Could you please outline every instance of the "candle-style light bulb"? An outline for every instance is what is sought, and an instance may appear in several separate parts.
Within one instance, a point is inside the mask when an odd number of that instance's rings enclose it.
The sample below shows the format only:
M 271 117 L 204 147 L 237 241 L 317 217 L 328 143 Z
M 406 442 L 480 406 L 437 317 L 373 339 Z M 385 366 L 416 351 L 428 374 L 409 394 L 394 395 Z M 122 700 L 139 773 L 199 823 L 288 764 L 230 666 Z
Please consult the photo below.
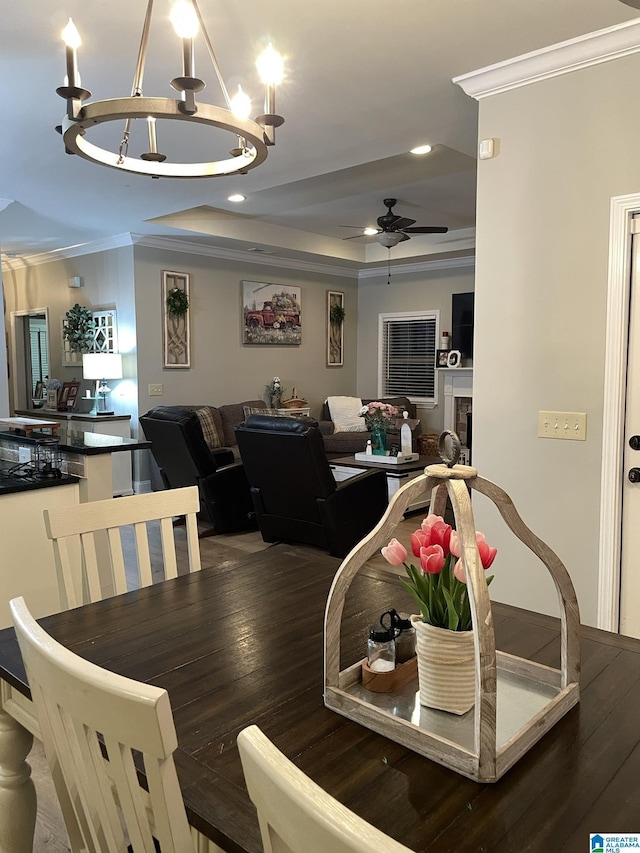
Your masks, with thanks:
M 183 76 L 187 78 L 195 78 L 194 39 L 199 29 L 199 21 L 192 3 L 188 0 L 179 0 L 173 7 L 170 15 L 170 19 L 177 35 L 182 39 L 183 57 Z
M 80 86 L 80 79 L 77 64 L 77 49 L 81 43 L 80 35 L 71 18 L 69 18 L 68 22 L 62 32 L 62 37 L 66 47 L 66 63 L 67 77 L 66 86 L 73 88 Z
M 251 113 L 251 101 L 248 95 L 242 89 L 241 85 L 238 85 L 238 90 L 231 100 L 231 110 L 234 116 L 239 119 L 244 120 L 248 119 Z
M 194 38 L 197 34 L 199 30 L 199 23 L 198 18 L 192 3 L 188 0 L 181 0 L 174 4 L 170 15 L 170 19 L 176 33 L 181 38 Z
M 256 64 L 261 81 L 268 86 L 273 86 L 282 82 L 284 71 L 284 65 L 282 57 L 273 47 L 271 43 L 269 44 L 257 59 Z

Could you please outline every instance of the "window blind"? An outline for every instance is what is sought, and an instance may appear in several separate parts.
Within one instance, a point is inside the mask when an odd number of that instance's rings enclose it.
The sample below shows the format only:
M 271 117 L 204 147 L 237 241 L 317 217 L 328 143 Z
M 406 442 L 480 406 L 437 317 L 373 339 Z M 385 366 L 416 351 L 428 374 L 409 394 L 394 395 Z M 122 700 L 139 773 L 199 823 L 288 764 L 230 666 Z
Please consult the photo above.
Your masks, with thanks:
M 434 311 L 420 314 L 395 314 L 381 315 L 380 344 L 380 365 L 381 369 L 380 382 L 382 396 L 393 396 L 402 395 L 425 402 L 437 403 L 437 388 L 435 368 L 435 358 L 438 321 L 438 313 Z

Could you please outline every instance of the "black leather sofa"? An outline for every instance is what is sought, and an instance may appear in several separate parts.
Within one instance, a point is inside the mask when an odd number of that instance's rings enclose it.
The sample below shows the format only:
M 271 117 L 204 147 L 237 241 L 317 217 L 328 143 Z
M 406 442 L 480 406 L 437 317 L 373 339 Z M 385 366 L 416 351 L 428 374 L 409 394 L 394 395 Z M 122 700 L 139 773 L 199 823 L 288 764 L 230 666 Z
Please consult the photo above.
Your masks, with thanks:
M 151 443 L 151 452 L 159 468 L 163 483 L 166 488 L 177 488 L 190 485 L 198 485 L 200 497 L 200 517 L 212 525 L 215 533 L 228 533 L 249 529 L 255 529 L 257 525 L 248 483 L 242 463 L 235 461 L 233 452 L 228 448 L 209 448 L 204 438 L 200 420 L 195 410 L 182 406 L 158 406 L 140 417 L 140 423 L 146 437 Z
M 316 421 L 309 418 L 301 419 L 253 414 L 234 430 L 250 488 L 259 527 L 265 542 L 283 541 L 307 544 L 328 550 L 332 556 L 343 557 L 378 523 L 389 504 L 384 470 L 369 470 L 340 483 L 336 483 L 326 455 L 323 440 Z

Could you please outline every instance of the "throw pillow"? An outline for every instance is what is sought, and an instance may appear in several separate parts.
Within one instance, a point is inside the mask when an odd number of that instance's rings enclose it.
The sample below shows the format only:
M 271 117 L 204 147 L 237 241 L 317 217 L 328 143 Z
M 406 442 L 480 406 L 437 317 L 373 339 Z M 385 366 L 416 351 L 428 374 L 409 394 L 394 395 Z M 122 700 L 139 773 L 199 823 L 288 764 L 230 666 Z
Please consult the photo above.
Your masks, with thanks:
M 366 432 L 367 429 L 364 418 L 358 415 L 362 407 L 362 401 L 360 398 L 344 396 L 333 396 L 327 398 L 327 403 L 334 427 L 334 432 Z
M 260 414 L 270 416 L 279 416 L 279 412 L 278 409 L 272 408 L 260 408 L 256 407 L 244 406 L 244 410 L 243 408 L 245 418 L 252 414 Z
M 221 447 L 222 445 L 211 411 L 207 408 L 201 408 L 195 411 L 199 419 L 205 441 L 210 450 Z

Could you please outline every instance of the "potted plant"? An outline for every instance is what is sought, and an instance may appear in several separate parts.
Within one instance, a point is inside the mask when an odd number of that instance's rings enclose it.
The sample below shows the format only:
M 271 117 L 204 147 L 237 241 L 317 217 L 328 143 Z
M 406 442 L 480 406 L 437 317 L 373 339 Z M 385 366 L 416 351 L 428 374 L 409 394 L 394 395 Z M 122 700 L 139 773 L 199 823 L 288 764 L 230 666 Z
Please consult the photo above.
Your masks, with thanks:
M 63 324 L 63 339 L 68 342 L 71 353 L 86 353 L 91 350 L 94 342 L 95 325 L 92 312 L 88 309 L 76 303 L 73 307 L 66 312 Z
M 458 534 L 441 516 L 431 515 L 426 517 L 417 531 L 411 535 L 411 550 L 420 561 L 419 567 L 407 563 L 408 550 L 395 538 L 380 552 L 391 565 L 404 565 L 409 581 L 401 578 L 401 582 L 417 601 L 421 613 L 411 617 L 411 622 L 416 631 L 420 701 L 422 705 L 462 715 L 473 706 L 475 699 L 475 663 L 472 615 Z M 498 549 L 488 546 L 484 534 L 476 531 L 476 542 L 483 569 L 488 569 L 494 561 Z M 486 579 L 488 585 L 494 577 L 490 576 Z

